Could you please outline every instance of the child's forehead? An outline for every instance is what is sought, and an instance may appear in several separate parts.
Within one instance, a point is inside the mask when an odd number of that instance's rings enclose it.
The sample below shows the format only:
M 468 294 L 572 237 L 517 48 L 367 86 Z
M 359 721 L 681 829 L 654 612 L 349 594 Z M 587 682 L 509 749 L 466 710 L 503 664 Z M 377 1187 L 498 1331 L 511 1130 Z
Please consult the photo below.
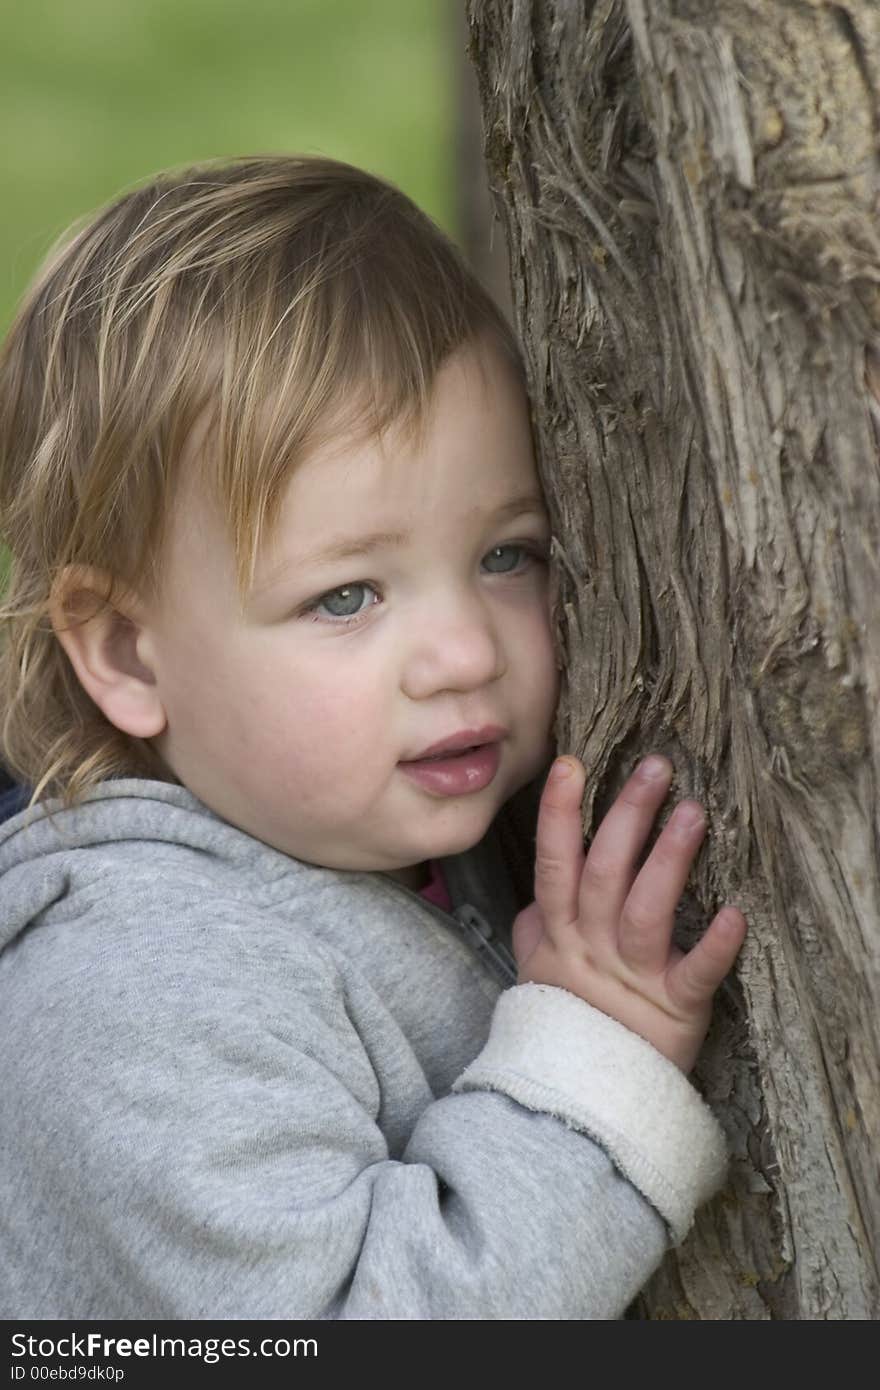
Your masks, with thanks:
M 377 431 L 361 420 L 339 424 L 329 422 L 322 438 L 304 453 L 288 479 L 286 498 L 292 506 L 307 495 L 317 511 L 335 516 L 340 510 L 351 512 L 366 504 L 394 511 L 399 500 L 430 502 L 432 490 L 438 502 L 444 500 L 444 483 L 456 476 L 455 464 L 466 464 L 470 486 L 475 493 L 503 488 L 522 473 L 524 459 L 531 463 L 531 440 L 524 389 L 502 361 L 488 365 L 475 350 L 463 348 L 439 372 L 425 410 L 395 419 Z
M 364 556 L 374 551 L 431 546 L 438 536 L 447 547 L 459 535 L 469 545 L 472 530 L 528 512 L 544 514 L 545 508 L 526 427 L 515 437 L 505 417 L 499 434 L 472 437 L 465 418 L 458 435 L 429 439 L 418 449 L 413 440 L 365 439 L 346 448 L 334 442 L 304 461 L 289 481 L 272 541 L 259 555 L 257 587 L 263 588 L 295 562 L 306 566 Z
M 470 345 L 459 349 L 439 368 L 424 410 L 404 413 L 377 428 L 366 399 L 350 401 L 321 420 L 307 447 L 269 472 L 271 489 L 263 478 L 247 505 L 240 500 L 248 494 L 223 452 L 217 403 L 204 408 L 190 430 L 181 453 L 173 523 L 184 544 L 198 551 L 220 544 L 240 564 L 243 552 L 251 552 L 253 574 L 244 591 L 252 593 L 292 547 L 311 551 L 325 537 L 342 533 L 354 542 L 359 534 L 403 531 L 429 508 L 436 515 L 462 505 L 461 495 L 451 493 L 446 474 L 460 476 L 464 459 L 469 493 L 487 509 L 519 493 L 541 490 L 535 479 L 525 392 L 520 378 L 493 347 Z M 260 439 L 256 439 L 242 466 L 259 468 Z M 248 507 L 260 517 L 255 529 Z

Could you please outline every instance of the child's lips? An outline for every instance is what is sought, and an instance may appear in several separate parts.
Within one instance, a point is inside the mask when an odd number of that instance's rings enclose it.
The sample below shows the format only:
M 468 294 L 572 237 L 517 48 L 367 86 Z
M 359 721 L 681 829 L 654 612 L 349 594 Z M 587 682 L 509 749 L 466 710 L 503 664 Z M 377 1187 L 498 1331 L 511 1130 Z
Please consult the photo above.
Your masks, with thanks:
M 457 756 L 463 752 L 472 751 L 482 746 L 500 741 L 507 735 L 507 729 L 494 725 L 488 725 L 478 728 L 461 730 L 445 739 L 439 740 L 425 748 L 412 759 L 400 760 L 407 763 L 434 760 L 440 758 Z
M 476 748 L 485 745 L 471 745 L 460 750 L 449 750 L 439 753 L 434 754 L 409 761 L 418 762 L 432 762 L 444 759 L 457 758 L 462 756 L 467 753 L 475 751 Z
M 493 742 L 461 750 L 450 750 L 448 753 L 399 763 L 401 771 L 424 790 L 440 796 L 453 796 L 464 795 L 482 790 L 492 782 L 500 766 L 501 751 L 499 743 Z

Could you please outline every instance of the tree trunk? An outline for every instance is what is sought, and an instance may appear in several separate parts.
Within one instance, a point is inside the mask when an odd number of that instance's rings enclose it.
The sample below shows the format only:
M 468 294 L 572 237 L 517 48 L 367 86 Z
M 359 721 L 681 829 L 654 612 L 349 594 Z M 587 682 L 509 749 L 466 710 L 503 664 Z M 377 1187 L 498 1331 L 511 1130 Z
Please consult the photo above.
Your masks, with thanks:
M 677 770 L 674 798 L 693 794 L 707 806 L 710 830 L 679 916 L 685 942 L 726 900 L 742 906 L 751 927 L 736 978 L 721 992 L 697 1080 L 725 1127 L 732 1154 L 730 1182 L 644 1291 L 636 1314 L 653 1318 L 874 1318 L 880 1311 L 880 1021 L 880 857 L 878 851 L 880 632 L 880 474 L 865 372 L 866 350 L 880 329 L 880 244 L 876 223 L 880 5 L 867 0 L 469 0 L 471 54 L 479 76 L 488 174 L 508 235 L 516 320 L 525 347 L 540 465 L 552 516 L 561 586 L 556 632 L 567 670 L 558 723 L 559 746 L 583 757 L 589 775 L 584 824 L 588 834 L 638 756 L 653 748 L 669 754 Z
M 455 3 L 448 12 L 449 34 L 452 47 L 455 121 L 454 142 L 456 241 L 465 254 L 471 268 L 508 318 L 513 318 L 506 240 L 490 192 L 482 146 L 480 101 L 474 70 L 467 53 L 468 35 L 467 18 L 463 7 Z

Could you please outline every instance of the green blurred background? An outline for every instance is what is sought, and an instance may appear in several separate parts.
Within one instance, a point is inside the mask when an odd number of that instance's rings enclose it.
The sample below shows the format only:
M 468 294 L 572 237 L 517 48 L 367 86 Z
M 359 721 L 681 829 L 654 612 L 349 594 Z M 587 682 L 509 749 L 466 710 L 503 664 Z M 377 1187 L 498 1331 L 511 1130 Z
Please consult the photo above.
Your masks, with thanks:
M 0 128 L 3 132 L 0 178 L 0 333 L 6 330 L 17 302 L 49 246 L 71 222 L 157 170 L 206 158 L 281 151 L 318 152 L 363 166 L 396 182 L 455 236 L 454 161 L 457 51 L 463 48 L 457 0 L 0 0 Z

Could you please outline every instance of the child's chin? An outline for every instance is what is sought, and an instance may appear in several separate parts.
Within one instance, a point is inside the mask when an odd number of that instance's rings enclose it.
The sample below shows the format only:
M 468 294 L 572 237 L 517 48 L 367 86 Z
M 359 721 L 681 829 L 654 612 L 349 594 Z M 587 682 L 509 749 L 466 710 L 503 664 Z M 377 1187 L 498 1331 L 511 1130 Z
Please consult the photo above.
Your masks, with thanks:
M 436 845 L 425 857 L 435 859 L 447 857 L 463 853 L 473 848 L 484 838 L 494 817 L 489 816 L 480 825 L 463 826 L 455 833 L 451 833 Z

